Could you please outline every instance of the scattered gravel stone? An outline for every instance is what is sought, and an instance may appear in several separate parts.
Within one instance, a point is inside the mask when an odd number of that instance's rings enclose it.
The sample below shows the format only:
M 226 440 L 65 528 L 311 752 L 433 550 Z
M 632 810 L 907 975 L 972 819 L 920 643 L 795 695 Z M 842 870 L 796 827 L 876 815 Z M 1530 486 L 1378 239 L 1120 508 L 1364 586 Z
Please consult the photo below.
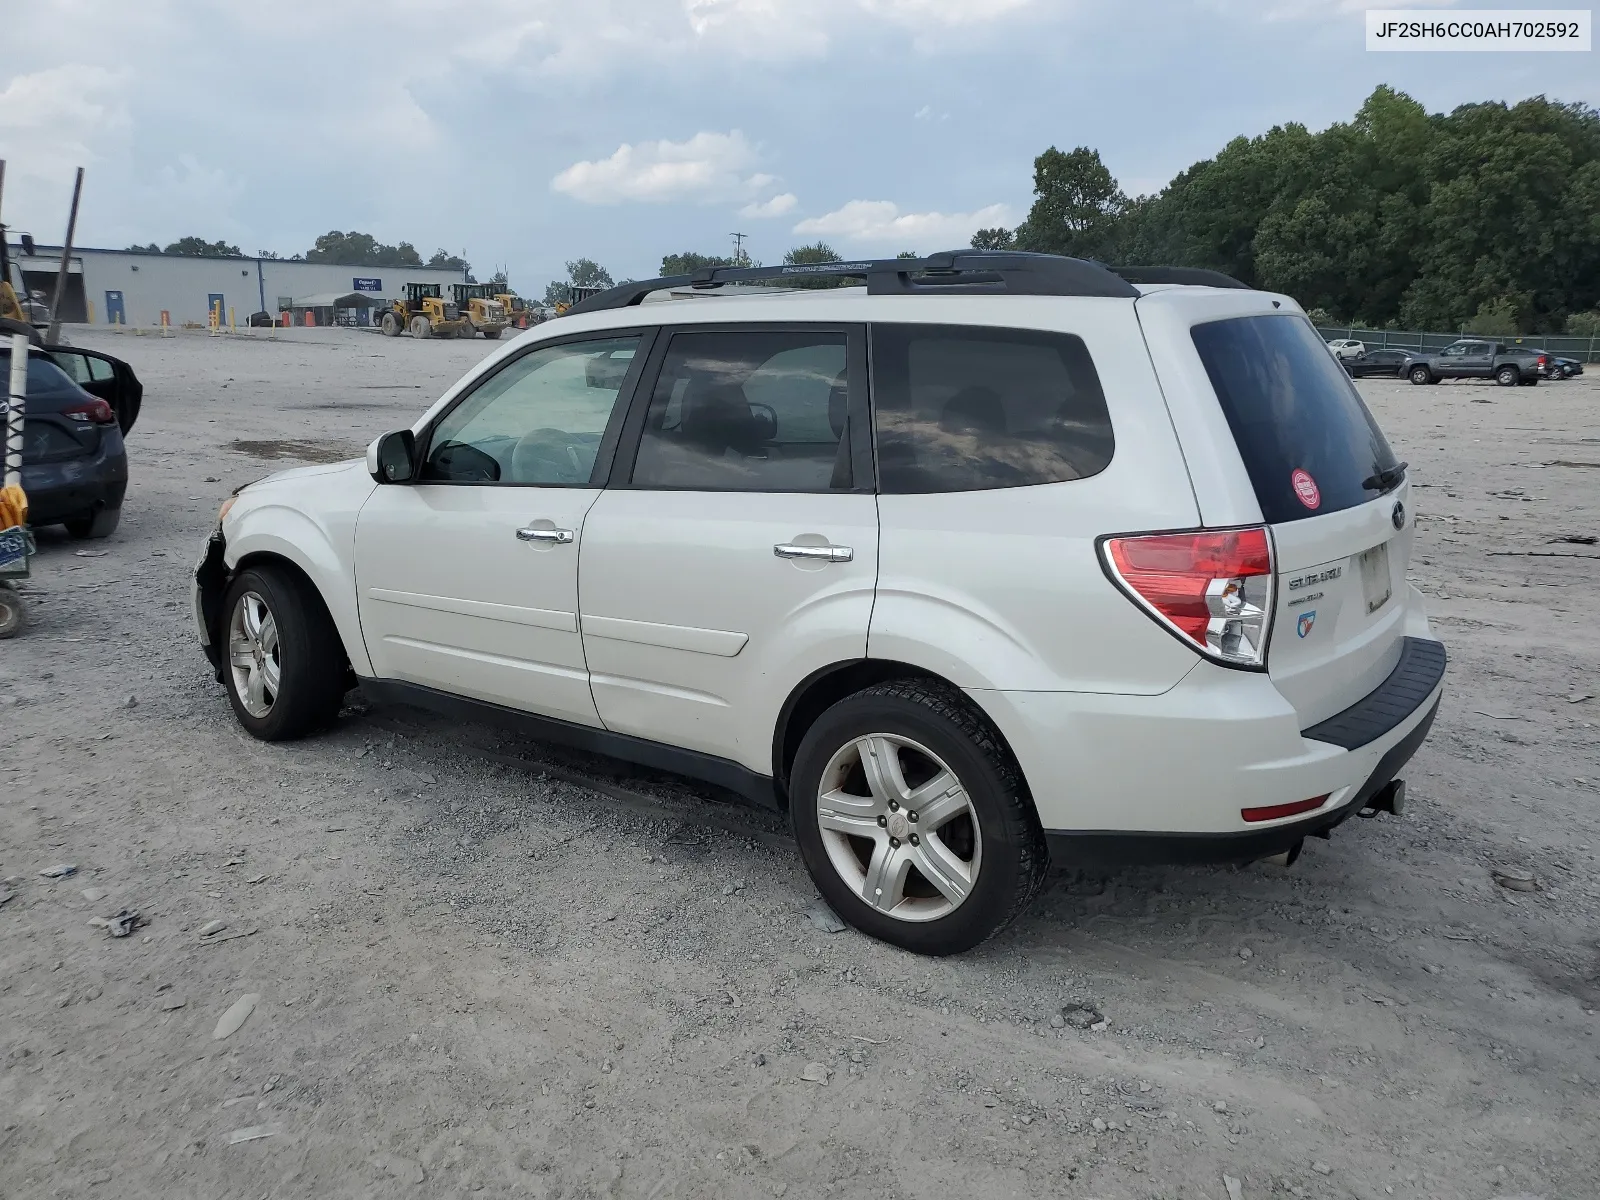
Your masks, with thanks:
M 92 888 L 83 889 L 82 894 L 85 899 L 91 902 L 97 902 L 105 898 L 108 893 L 103 889 L 91 887 Z
M 136 708 L 138 704 L 137 696 L 132 695 L 128 695 L 122 702 L 121 707 L 128 709 Z
M 1090 1029 L 1105 1019 L 1102 1013 L 1092 1005 L 1084 1003 L 1074 1003 L 1064 1006 L 1060 1011 L 1060 1016 L 1065 1025 L 1082 1030 Z
M 1253 958 L 1253 950 L 1247 947 L 1238 950 L 1238 955 L 1241 960 L 1248 961 Z
M 1314 1161 L 1311 1168 L 1315 1173 L 1326 1176 L 1332 1174 L 1332 1168 L 1328 1165 L 1319 1161 Z
M 1213 1111 L 1217 1113 L 1227 1113 L 1227 1105 L 1225 1101 L 1219 1100 L 1212 1104 Z
M 807 1064 L 801 1073 L 800 1078 L 805 1081 L 811 1082 L 826 1086 L 831 1073 L 830 1069 L 820 1062 L 812 1062 Z
M 1502 867 L 1491 870 L 1492 877 L 1499 886 L 1508 890 L 1523 892 L 1534 892 L 1540 890 L 1539 882 L 1532 872 L 1520 868 Z
M 209 937 L 224 930 L 229 926 L 226 921 L 219 919 L 215 919 L 206 923 L 199 931 L 199 935 L 203 937 Z
M 236 1032 L 246 1021 L 260 1000 L 260 994 L 250 993 L 240 997 L 219 1019 L 213 1033 L 214 1040 L 222 1040 Z
M 230 1133 L 228 1137 L 228 1144 L 233 1145 L 274 1136 L 282 1131 L 277 1127 L 268 1125 L 260 1125 L 243 1128 Z
M 1108 1128 L 1107 1124 L 1102 1118 L 1096 1117 L 1091 1123 L 1093 1129 L 1097 1132 L 1105 1132 Z
M 1229 1200 L 1243 1200 L 1242 1184 L 1239 1179 L 1225 1173 L 1222 1178 Z
M 75 874 L 78 869 L 77 865 L 64 863 L 51 866 L 41 870 L 38 874 L 47 878 L 66 878 Z
M 825 933 L 837 933 L 845 930 L 846 925 L 819 897 L 806 907 L 805 914 L 814 927 Z
M 179 996 L 168 996 L 162 1001 L 161 1008 L 162 1011 L 174 1011 L 186 1007 L 186 998 Z

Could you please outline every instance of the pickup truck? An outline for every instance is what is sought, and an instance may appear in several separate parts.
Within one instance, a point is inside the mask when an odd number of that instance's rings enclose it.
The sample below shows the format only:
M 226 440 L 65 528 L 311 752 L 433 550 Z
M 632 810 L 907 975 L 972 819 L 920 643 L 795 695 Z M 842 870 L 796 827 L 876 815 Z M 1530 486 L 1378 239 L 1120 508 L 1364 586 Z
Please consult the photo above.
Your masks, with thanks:
M 1461 339 L 1437 352 L 1419 351 L 1410 355 L 1403 372 L 1412 383 L 1418 385 L 1435 383 L 1444 378 L 1492 378 L 1502 386 L 1537 385 L 1548 358 L 1542 353 L 1485 340 Z

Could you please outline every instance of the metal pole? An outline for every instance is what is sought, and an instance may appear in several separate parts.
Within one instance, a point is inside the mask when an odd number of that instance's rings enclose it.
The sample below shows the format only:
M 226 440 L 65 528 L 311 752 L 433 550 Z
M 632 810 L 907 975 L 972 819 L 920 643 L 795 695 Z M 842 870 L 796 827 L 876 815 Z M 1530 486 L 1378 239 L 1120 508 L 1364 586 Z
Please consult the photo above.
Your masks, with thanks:
M 61 305 L 65 294 L 67 277 L 84 174 L 84 169 L 79 166 L 77 170 L 65 242 L 62 251 L 55 294 L 51 309 L 51 320 L 46 339 L 48 343 L 54 344 L 59 340 L 61 323 Z
M 11 339 L 7 433 L 4 460 L 4 472 L 0 487 L 20 487 L 23 449 L 23 424 L 26 407 L 26 389 L 29 355 L 29 339 L 24 333 L 14 333 Z

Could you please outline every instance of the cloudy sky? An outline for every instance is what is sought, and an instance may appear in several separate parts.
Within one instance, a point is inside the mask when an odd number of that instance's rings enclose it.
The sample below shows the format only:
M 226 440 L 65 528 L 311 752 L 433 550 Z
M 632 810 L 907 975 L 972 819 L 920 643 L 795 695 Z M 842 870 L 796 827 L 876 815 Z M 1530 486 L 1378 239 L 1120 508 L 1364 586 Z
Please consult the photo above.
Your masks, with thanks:
M 567 258 L 588 254 L 620 277 L 652 275 L 665 251 L 726 252 L 738 230 L 757 260 L 778 261 L 790 246 L 822 238 L 849 255 L 963 246 L 975 227 L 1017 223 L 1029 206 L 1032 157 L 1049 145 L 1097 147 L 1129 193 L 1151 191 L 1234 136 L 1294 120 L 1318 128 L 1348 117 L 1376 84 L 1387 81 L 1439 111 L 1467 101 L 1537 95 L 1600 104 L 1600 63 L 1594 54 L 1375 54 L 1364 51 L 1363 0 L 666 0 L 384 0 L 380 3 L 191 3 L 163 0 L 11 0 L 0 45 L 0 156 L 9 160 L 3 204 L 6 223 L 58 242 L 76 164 L 88 168 L 79 244 L 116 247 L 196 235 L 289 255 L 333 227 L 465 254 L 481 277 L 503 263 L 522 292 L 537 294 Z

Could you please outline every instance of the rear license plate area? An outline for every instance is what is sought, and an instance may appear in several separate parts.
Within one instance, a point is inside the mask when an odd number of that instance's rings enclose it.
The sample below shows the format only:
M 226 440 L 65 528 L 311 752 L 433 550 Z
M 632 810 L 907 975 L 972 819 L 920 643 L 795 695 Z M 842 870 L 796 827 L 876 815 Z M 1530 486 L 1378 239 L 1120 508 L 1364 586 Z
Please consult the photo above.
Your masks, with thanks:
M 1361 553 L 1357 559 L 1367 614 L 1374 613 L 1385 605 L 1392 596 L 1392 581 L 1390 571 L 1388 544 L 1384 543 Z

